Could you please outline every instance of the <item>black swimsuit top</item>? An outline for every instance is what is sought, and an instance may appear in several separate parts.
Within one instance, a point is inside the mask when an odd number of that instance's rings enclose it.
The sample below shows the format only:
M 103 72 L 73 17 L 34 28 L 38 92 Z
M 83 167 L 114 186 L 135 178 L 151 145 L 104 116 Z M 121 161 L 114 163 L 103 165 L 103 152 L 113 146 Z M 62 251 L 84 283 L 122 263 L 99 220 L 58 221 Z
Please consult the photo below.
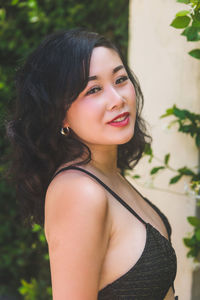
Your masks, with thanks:
M 145 222 L 135 211 L 112 190 L 109 187 L 93 174 L 81 168 L 73 166 L 69 166 L 59 170 L 52 178 L 51 180 L 59 173 L 67 169 L 76 169 L 86 173 L 95 179 L 140 221 L 146 226 L 146 241 L 144 249 L 140 257 L 134 266 L 127 272 L 116 280 L 109 284 L 99 291 L 98 296 L 98 300 L 163 300 L 171 286 L 174 289 L 173 283 L 176 275 L 177 265 L 176 255 L 171 243 L 171 227 L 166 217 L 157 207 L 146 198 L 142 196 L 140 192 L 138 191 L 128 182 L 151 207 L 155 210 L 162 220 L 168 233 L 169 240 L 164 237 L 160 232 L 149 223 Z M 178 299 L 177 295 L 174 299 Z

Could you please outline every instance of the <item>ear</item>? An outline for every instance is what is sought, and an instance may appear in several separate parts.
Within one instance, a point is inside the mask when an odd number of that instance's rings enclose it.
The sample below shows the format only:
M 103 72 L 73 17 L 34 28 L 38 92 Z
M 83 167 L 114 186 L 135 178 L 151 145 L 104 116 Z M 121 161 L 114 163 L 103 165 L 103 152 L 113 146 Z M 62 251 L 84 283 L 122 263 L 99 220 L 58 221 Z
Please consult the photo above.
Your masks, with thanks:
M 70 127 L 69 123 L 67 121 L 63 121 L 62 125 L 63 129 L 65 127 Z
M 63 129 L 65 127 L 70 127 L 70 126 L 67 120 L 67 116 L 66 115 L 62 123 L 62 125 Z

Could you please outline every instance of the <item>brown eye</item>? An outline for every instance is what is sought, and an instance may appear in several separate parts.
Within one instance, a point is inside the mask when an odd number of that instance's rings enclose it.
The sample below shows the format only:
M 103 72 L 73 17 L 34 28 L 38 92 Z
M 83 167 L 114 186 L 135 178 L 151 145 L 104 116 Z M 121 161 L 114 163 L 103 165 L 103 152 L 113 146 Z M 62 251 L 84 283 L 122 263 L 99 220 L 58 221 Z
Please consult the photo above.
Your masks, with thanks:
M 115 83 L 118 84 L 122 83 L 127 80 L 128 80 L 128 77 L 127 76 L 123 76 L 119 78 L 118 78 Z
M 87 95 L 94 94 L 98 92 L 98 91 L 102 89 L 99 87 L 95 87 L 91 89 L 85 94 Z

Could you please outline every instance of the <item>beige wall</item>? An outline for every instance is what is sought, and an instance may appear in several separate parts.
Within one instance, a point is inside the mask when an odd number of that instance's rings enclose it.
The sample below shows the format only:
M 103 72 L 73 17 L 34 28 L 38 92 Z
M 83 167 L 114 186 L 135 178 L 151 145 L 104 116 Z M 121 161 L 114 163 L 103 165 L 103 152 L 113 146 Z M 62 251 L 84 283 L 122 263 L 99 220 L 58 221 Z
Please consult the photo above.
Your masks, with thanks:
M 144 94 L 145 102 L 143 112 L 144 118 L 148 121 L 150 131 L 153 137 L 153 149 L 156 156 L 161 159 L 169 152 L 171 153 L 170 165 L 174 168 L 178 168 L 186 165 L 190 167 L 197 166 L 198 162 L 198 155 L 192 138 L 177 132 L 175 127 L 169 130 L 165 129 L 171 118 L 158 119 L 166 110 L 174 104 L 181 108 L 185 108 L 200 113 L 199 101 L 200 97 L 200 89 L 198 89 L 200 78 L 200 62 L 189 56 L 187 52 L 192 49 L 197 47 L 197 43 L 187 42 L 185 38 L 180 35 L 181 30 L 175 29 L 169 26 L 174 17 L 176 12 L 182 9 L 186 9 L 186 5 L 178 3 L 174 0 L 130 0 L 129 41 L 129 64 L 138 77 Z M 191 294 L 192 272 L 195 266 L 191 259 L 186 258 L 186 254 L 188 250 L 183 244 L 182 239 L 193 228 L 186 222 L 186 217 L 190 215 L 194 215 L 195 207 L 195 200 L 191 197 L 179 194 L 184 192 L 184 186 L 188 182 L 187 177 L 174 186 L 168 186 L 169 179 L 176 174 L 171 171 L 163 172 L 155 179 L 154 185 L 161 189 L 168 189 L 170 192 L 147 188 L 146 186 L 151 184 L 149 180 L 148 170 L 154 166 L 148 164 L 146 159 L 142 159 L 136 168 L 134 173 L 138 173 L 142 175 L 142 180 L 132 182 L 139 190 L 153 202 L 158 205 L 167 216 L 173 228 L 172 241 L 177 254 L 178 262 L 178 271 L 175 283 L 176 292 L 179 296 L 181 300 L 191 300 Z M 153 165 L 161 165 L 158 161 Z

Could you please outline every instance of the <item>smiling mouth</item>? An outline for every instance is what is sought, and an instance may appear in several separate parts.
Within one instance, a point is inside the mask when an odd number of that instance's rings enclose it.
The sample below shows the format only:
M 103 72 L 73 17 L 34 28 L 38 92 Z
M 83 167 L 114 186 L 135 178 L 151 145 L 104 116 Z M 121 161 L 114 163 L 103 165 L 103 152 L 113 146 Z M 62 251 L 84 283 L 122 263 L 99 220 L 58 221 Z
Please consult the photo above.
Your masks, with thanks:
M 120 117 L 110 122 L 111 123 L 117 123 L 125 120 L 128 116 L 128 114 L 122 117 Z
M 129 116 L 129 112 L 124 112 L 126 113 L 123 113 L 119 115 L 109 122 L 108 121 L 108 125 L 110 123 L 116 122 L 120 122 L 124 120 Z
M 128 125 L 129 121 L 129 115 L 125 115 L 127 116 L 121 117 L 119 118 L 114 120 L 114 121 L 108 123 L 109 125 L 117 127 L 122 127 Z

